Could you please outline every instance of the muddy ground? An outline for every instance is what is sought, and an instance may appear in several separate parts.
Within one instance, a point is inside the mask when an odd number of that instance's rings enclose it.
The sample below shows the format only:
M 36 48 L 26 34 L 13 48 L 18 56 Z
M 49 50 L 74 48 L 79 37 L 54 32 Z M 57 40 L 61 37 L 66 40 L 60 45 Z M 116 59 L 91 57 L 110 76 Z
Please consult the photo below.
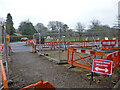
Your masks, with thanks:
M 97 83 L 105 84 L 108 85 L 109 83 L 109 78 L 108 77 L 104 77 L 104 76 L 100 74 L 98 75 L 97 73 L 97 76 L 94 76 L 94 81 Z M 42 50 L 41 53 L 44 54 L 48 54 L 49 57 L 54 58 L 58 60 L 59 59 L 58 55 L 59 57 L 59 51 L 57 50 Z M 90 77 L 88 76 L 90 72 L 91 71 L 78 67 L 72 68 L 73 71 L 79 71 L 83 74 L 80 74 L 85 78 L 90 79 Z M 114 71 L 112 77 L 113 83 L 113 87 L 120 79 L 120 67 Z M 68 54 L 68 50 L 64 50 L 66 51 L 60 51 L 60 59 L 63 60 L 67 61 L 68 57 L 67 58 Z M 92 64 L 92 61 L 94 57 L 89 57 L 91 58 L 86 58 L 87 61 Z M 79 53 L 78 54 L 83 57 L 89 56 L 89 54 Z M 80 60 L 76 62 L 81 63 L 87 65 L 88 65 L 84 60 Z M 73 60 L 81 58 L 75 54 L 74 53 Z M 104 53 L 103 59 L 106 59 L 106 56 L 110 53 Z M 69 59 L 73 58 L 72 57 L 72 53 L 70 52 L 69 51 L 70 55 L 69 53 Z M 64 64 L 64 66 L 69 66 L 69 64 Z M 98 56 L 97 56 L 96 58 L 102 58 Z M 91 50 L 93 49 L 88 49 Z
M 53 84 L 56 88 L 108 88 L 109 86 L 109 78 L 101 75 L 95 75 L 94 78 L 92 85 L 90 85 L 90 78 L 89 74 L 88 76 L 86 75 L 92 72 L 88 70 L 83 68 L 77 67 L 76 67 L 69 69 L 67 68 L 71 65 L 67 64 L 65 64 L 59 65 L 47 59 L 46 57 L 37 55 L 36 53 L 26 52 L 18 52 L 16 53 L 12 53 L 11 57 L 11 61 L 9 63 L 9 67 L 10 79 L 13 80 L 13 84 L 9 87 L 14 88 L 23 88 L 23 87 L 37 82 L 41 80 L 48 81 Z M 120 69 L 119 69 L 114 72 L 116 73 L 113 73 L 113 86 L 118 80 L 118 78 Z M 57 56 L 56 53 L 53 55 Z

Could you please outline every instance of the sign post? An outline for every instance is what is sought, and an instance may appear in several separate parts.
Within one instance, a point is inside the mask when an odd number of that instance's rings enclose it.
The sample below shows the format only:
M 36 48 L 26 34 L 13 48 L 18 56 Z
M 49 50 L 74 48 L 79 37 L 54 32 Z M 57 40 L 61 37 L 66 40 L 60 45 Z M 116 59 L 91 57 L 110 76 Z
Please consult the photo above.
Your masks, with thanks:
M 92 71 L 90 84 L 91 86 L 93 76 L 93 72 L 100 73 L 101 74 L 110 75 L 110 88 L 112 85 L 112 68 L 113 62 L 109 60 L 97 59 L 93 59 Z

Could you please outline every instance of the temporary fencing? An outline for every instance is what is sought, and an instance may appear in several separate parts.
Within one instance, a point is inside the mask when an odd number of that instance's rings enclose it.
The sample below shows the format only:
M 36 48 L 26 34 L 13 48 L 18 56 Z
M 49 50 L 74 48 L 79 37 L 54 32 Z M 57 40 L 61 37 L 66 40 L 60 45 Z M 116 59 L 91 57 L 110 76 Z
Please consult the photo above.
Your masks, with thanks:
M 46 89 L 51 90 L 55 90 L 55 88 L 50 82 L 46 81 L 43 82 L 42 79 L 40 82 L 33 84 L 32 84 L 21 89 L 19 90 L 28 90 L 30 88 L 34 88 L 34 90 L 41 89 L 48 90 Z
M 32 48 L 33 46 L 32 51 L 35 52 L 36 52 L 36 42 L 33 42 L 33 44 Z
M 1 43 L 0 46 L 0 52 L 4 51 L 3 50 L 3 46 L 4 47 Z
M 113 71 L 117 68 L 119 67 L 120 59 L 120 51 L 116 51 L 116 52 L 111 53 L 107 55 L 106 59 L 108 60 L 112 60 L 113 62 L 113 70 L 111 71 Z
M 91 58 L 96 58 L 98 56 L 102 57 L 100 58 L 102 59 L 104 55 L 104 53 L 91 50 L 84 49 L 74 48 L 69 48 L 68 51 L 68 63 L 72 65 L 74 65 L 85 68 L 91 70 L 92 68 L 92 62 L 91 61 L 93 60 L 90 61 Z M 80 55 L 80 53 L 84 53 L 86 55 Z M 74 58 L 74 55 L 76 55 L 78 56 Z M 89 60 L 87 60 L 88 58 Z
M 4 45 L 2 44 L 0 44 L 0 53 L 3 53 L 4 51 Z M 9 56 L 11 53 L 11 46 L 12 45 L 8 44 L 8 50 Z
M 95 47 L 99 47 L 100 45 L 100 40 L 96 40 L 92 41 L 70 41 L 68 42 L 68 46 L 74 48 L 82 48 Z
M 54 49 L 55 50 L 59 48 L 59 43 L 55 41 L 49 42 L 51 41 L 47 41 L 45 42 L 43 43 L 45 44 L 37 44 L 37 48 L 38 50 L 40 46 L 41 48 L 41 50 L 50 50 Z M 62 42 L 61 40 L 60 44 L 60 48 L 63 49 L 67 49 L 68 45 L 67 47 L 67 42 Z
M 93 58 L 98 58 L 99 56 L 100 59 L 104 59 L 102 58 L 105 57 L 105 54 L 102 52 L 100 52 L 91 50 L 76 48 L 69 48 L 68 51 L 68 62 L 69 64 L 85 68 L 89 70 L 93 69 L 92 68 L 92 63 Z M 117 52 L 109 53 L 106 57 L 106 60 L 112 60 L 113 62 L 113 70 L 111 71 L 113 71 L 119 67 L 120 59 L 120 51 L 115 51 Z M 86 53 L 84 55 L 81 53 Z M 91 58 L 92 60 L 90 60 Z
M 71 47 L 74 48 L 72 47 L 77 48 L 83 48 L 87 47 L 85 48 L 92 47 L 99 47 L 100 45 L 100 41 L 98 40 L 94 40 L 96 41 L 68 41 L 70 42 L 63 41 L 65 42 L 61 41 L 60 44 L 60 48 L 63 49 L 68 49 L 68 47 Z M 50 42 L 52 41 L 45 41 L 44 44 L 37 44 L 37 48 L 39 48 L 39 46 L 41 46 L 41 50 L 45 50 L 45 49 L 49 50 L 52 49 L 50 50 L 54 49 L 55 50 L 59 48 L 59 42 L 55 41 Z
M 32 45 L 34 41 L 34 39 L 29 40 L 27 41 L 27 45 Z
M 64 41 L 65 42 L 61 41 L 60 42 L 60 48 L 65 50 L 66 49 L 70 48 L 68 47 L 75 48 L 89 48 L 96 47 L 100 47 L 100 49 L 105 50 L 119 50 L 120 48 L 120 47 L 117 47 L 117 41 L 115 40 L 102 40 L 100 43 L 100 40 L 95 40 L 93 41 L 68 41 L 70 42 Z M 59 49 L 59 42 L 55 41 L 45 41 L 44 44 L 36 44 L 37 47 L 35 48 L 39 49 L 40 46 L 41 50 L 55 50 Z M 35 44 L 35 41 L 31 42 L 33 43 L 34 42 Z

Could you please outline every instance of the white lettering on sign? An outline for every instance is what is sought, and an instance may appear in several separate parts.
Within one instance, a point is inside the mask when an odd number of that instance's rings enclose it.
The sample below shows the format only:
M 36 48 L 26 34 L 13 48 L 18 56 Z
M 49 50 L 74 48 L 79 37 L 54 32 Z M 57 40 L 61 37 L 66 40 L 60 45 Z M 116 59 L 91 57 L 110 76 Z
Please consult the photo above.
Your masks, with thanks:
M 101 66 L 108 67 L 108 65 L 96 64 L 96 66 Z
M 110 42 L 113 44 L 115 44 L 115 41 Z
M 105 42 L 104 40 L 103 45 L 112 45 L 110 44 L 114 45 L 115 43 L 115 41 L 109 42 L 111 41 L 107 42 Z
M 106 43 L 107 42 L 103 42 L 104 46 Z
M 95 62 L 100 63 L 109 64 L 111 63 L 107 62 L 95 61 Z

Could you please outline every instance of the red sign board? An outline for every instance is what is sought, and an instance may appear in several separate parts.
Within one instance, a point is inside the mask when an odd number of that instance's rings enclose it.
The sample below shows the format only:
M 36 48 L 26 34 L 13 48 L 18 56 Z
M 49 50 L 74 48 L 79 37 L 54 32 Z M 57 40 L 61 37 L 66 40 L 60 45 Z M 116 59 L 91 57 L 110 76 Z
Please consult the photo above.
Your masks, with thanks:
M 112 75 L 112 64 L 113 62 L 109 60 L 98 59 L 94 59 L 93 62 L 92 68 L 92 72 L 100 73 L 103 74 Z
M 116 46 L 116 40 L 102 40 L 101 42 L 102 46 Z

